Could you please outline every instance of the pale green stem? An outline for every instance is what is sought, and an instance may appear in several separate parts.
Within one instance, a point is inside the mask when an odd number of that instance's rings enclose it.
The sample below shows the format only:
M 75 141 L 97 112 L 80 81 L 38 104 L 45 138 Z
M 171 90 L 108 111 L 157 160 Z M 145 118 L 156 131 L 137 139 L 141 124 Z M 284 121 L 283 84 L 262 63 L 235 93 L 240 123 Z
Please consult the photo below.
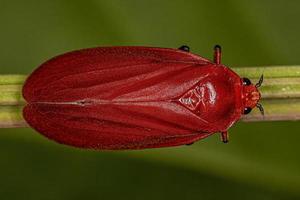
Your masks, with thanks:
M 264 74 L 264 82 L 260 89 L 262 96 L 261 104 L 263 104 L 265 111 L 265 116 L 263 117 L 258 111 L 258 109 L 254 109 L 250 114 L 242 118 L 243 121 L 255 121 L 296 120 L 300 120 L 300 66 L 271 66 L 267 67 L 253 67 L 233 68 L 234 71 L 238 73 L 242 77 L 246 77 L 252 80 L 253 84 L 257 81 L 262 73 Z M 0 75 L 0 127 L 16 127 L 27 126 L 22 116 L 22 108 L 25 102 L 21 94 L 22 86 L 26 78 L 26 75 Z
M 246 77 L 251 79 L 255 83 L 263 73 L 264 75 L 264 81 L 260 89 L 262 95 L 262 99 L 260 102 L 263 106 L 265 111 L 265 115 L 264 117 L 259 113 L 258 109 L 254 109 L 250 114 L 243 117 L 243 121 L 275 121 L 300 120 L 300 66 L 271 66 L 267 67 L 255 67 L 233 68 L 241 77 Z
M 28 125 L 27 124 L 24 120 L 22 114 L 22 110 L 23 106 L 25 103 L 24 98 L 23 100 L 21 92 L 22 90 L 22 86 L 27 76 L 23 75 L 0 75 L 0 128 L 20 127 L 24 127 Z
M 23 106 L 0 106 L 0 128 L 5 128 L 20 127 L 24 127 L 28 126 L 26 122 L 25 122 L 23 118 L 22 113 Z

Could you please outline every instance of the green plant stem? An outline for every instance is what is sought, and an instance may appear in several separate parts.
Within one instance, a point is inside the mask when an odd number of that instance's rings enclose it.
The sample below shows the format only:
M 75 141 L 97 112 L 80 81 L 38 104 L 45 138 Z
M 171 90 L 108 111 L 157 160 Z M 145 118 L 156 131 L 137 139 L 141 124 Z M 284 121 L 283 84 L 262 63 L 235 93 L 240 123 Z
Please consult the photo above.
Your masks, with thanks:
M 262 96 L 261 104 L 263 104 L 265 111 L 265 115 L 263 118 L 256 108 L 249 115 L 243 116 L 242 121 L 255 121 L 300 120 L 300 66 L 271 66 L 267 67 L 251 67 L 231 68 L 242 77 L 246 77 L 250 79 L 255 83 L 263 72 L 264 76 L 264 83 L 260 89 Z M 25 75 L 0 75 L 0 127 L 4 128 L 9 127 L 23 127 L 27 125 L 22 116 L 22 107 L 26 104 L 21 94 L 22 86 L 27 76 Z
M 251 79 L 255 83 L 263 73 L 264 75 L 264 80 L 263 84 L 260 89 L 262 96 L 261 102 L 259 102 L 263 105 L 265 112 L 264 118 L 256 108 L 249 115 L 243 116 L 242 121 L 281 121 L 300 120 L 300 66 L 270 66 L 268 67 L 255 67 L 233 68 L 234 71 L 238 73 L 242 77 L 246 77 Z
M 23 100 L 21 92 L 22 90 L 22 86 L 27 76 L 25 75 L 0 75 L 0 128 L 23 127 L 24 127 L 28 126 L 26 122 L 24 120 L 22 114 L 22 110 L 23 106 L 25 103 L 24 98 Z
M 26 127 L 28 126 L 26 122 L 25 122 L 23 118 L 22 113 L 23 106 L 0 106 L 0 128 L 5 128 L 22 127 Z

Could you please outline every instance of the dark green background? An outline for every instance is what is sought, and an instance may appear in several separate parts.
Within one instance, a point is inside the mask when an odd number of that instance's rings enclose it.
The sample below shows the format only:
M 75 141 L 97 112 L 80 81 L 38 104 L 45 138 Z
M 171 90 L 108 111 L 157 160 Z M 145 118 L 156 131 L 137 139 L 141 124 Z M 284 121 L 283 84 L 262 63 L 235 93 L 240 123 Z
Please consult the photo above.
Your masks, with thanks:
M 229 144 L 225 145 L 219 141 L 219 136 L 215 135 L 191 146 L 129 152 L 101 152 L 82 150 L 60 145 L 48 140 L 29 128 L 0 130 L 0 199 L 6 199 L 165 199 L 300 199 L 300 145 L 299 122 L 264 122 L 262 123 L 239 123 L 230 130 L 231 136 Z M 234 1 L 164 0 L 129 0 L 83 1 L 51 0 L 45 1 L 0 0 L 0 72 L 4 74 L 12 73 L 27 74 L 48 58 L 67 51 L 87 47 L 121 45 L 138 45 L 168 47 L 176 47 L 187 43 L 195 53 L 211 58 L 213 45 L 217 43 L 223 45 L 223 63 L 232 66 L 244 66 L 289 65 L 300 64 L 300 28 L 299 24 L 300 14 L 300 1 L 293 0 L 287 1 L 257 0 L 253 1 L 239 0 Z

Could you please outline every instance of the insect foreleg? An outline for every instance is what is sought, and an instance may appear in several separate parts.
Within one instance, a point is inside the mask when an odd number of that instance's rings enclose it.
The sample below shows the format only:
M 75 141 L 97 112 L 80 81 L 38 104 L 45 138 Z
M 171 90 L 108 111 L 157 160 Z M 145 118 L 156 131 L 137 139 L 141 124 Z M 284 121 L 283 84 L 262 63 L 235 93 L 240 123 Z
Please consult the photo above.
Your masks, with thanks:
M 177 49 L 184 51 L 189 52 L 190 52 L 190 47 L 185 45 L 182 45 L 182 46 Z
M 218 65 L 221 64 L 221 46 L 219 45 L 215 45 L 214 50 L 214 63 Z
M 224 131 L 226 132 L 221 132 L 221 138 L 222 142 L 227 143 L 228 143 L 229 140 L 227 139 L 229 138 L 228 131 Z

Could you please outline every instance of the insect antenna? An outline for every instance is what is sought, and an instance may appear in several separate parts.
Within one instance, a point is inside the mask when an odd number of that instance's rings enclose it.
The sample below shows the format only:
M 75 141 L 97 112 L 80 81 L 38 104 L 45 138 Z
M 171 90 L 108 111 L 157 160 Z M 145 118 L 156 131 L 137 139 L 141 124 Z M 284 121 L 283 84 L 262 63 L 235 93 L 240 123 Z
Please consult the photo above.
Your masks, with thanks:
M 264 77 L 263 74 L 259 77 L 261 78 L 259 79 L 258 83 L 256 83 L 255 87 L 258 88 L 262 85 Z
M 256 106 L 259 110 L 262 115 L 264 116 L 264 110 L 263 106 L 259 103 L 257 103 Z

